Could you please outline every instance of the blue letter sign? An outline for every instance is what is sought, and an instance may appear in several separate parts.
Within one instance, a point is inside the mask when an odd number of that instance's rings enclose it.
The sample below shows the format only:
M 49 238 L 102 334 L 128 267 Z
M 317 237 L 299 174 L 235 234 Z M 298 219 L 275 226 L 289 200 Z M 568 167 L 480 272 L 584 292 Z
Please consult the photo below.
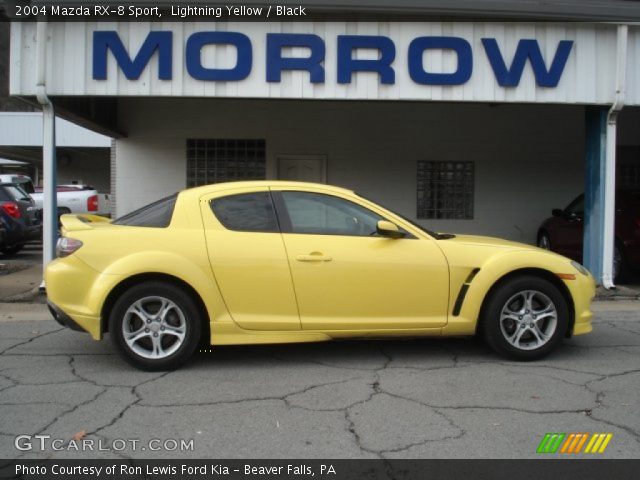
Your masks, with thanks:
M 107 76 L 107 53 L 110 49 L 118 65 L 128 80 L 137 80 L 157 49 L 159 53 L 158 68 L 158 78 L 164 80 L 172 79 L 172 31 L 153 31 L 149 33 L 134 60 L 132 61 L 116 31 L 95 31 L 93 35 L 93 78 L 97 80 L 105 80 Z
M 560 41 L 550 68 L 547 70 L 545 62 L 542 56 L 538 42 L 531 39 L 520 39 L 510 68 L 508 70 L 495 38 L 483 38 L 482 42 L 498 83 L 505 87 L 514 87 L 519 84 L 527 59 L 529 59 L 533 70 L 537 85 L 543 87 L 557 87 L 573 45 L 573 41 L 566 40 Z
M 362 36 L 338 35 L 338 62 L 337 71 L 338 83 L 351 83 L 352 73 L 358 71 L 378 72 L 382 84 L 395 84 L 395 73 L 391 65 L 395 58 L 395 46 L 393 42 L 390 38 L 382 36 Z M 375 60 L 353 59 L 352 55 L 352 51 L 359 48 L 368 49 L 376 49 L 380 51 L 380 58 Z
M 250 74 L 252 66 L 252 47 L 250 39 L 245 35 L 241 33 L 231 32 L 198 32 L 191 35 L 187 41 L 186 50 L 186 64 L 188 73 L 195 79 L 199 80 L 218 81 L 236 81 L 244 79 Z M 202 47 L 210 44 L 226 44 L 235 46 L 237 51 L 237 61 L 235 67 L 228 69 L 207 68 L 202 65 L 201 58 L 201 51 Z
M 324 83 L 325 79 L 325 72 L 322 63 L 325 58 L 325 45 L 323 40 L 319 36 L 312 34 L 275 34 L 269 33 L 267 36 L 267 53 L 266 80 L 269 82 L 281 82 L 281 72 L 284 70 L 305 70 L 310 73 L 310 83 Z M 310 56 L 305 58 L 288 57 L 282 58 L 282 47 L 307 47 L 310 51 Z
M 458 85 L 466 83 L 471 77 L 473 66 L 473 60 L 471 46 L 465 39 L 454 37 L 418 37 L 410 43 L 408 54 L 408 63 L 410 76 L 414 82 L 427 85 Z M 425 71 L 423 63 L 423 52 L 428 49 L 452 49 L 457 55 L 458 63 L 456 71 L 451 73 L 432 73 Z
M 252 41 L 247 35 L 237 32 L 203 31 L 193 33 L 187 38 L 184 55 L 186 70 L 193 79 L 205 81 L 240 81 L 247 78 L 252 70 L 253 58 Z M 410 42 L 407 53 L 407 72 L 412 81 L 420 85 L 456 86 L 470 81 L 474 68 L 474 58 L 470 42 L 464 38 L 451 36 L 419 36 Z M 128 52 L 116 31 L 94 31 L 93 36 L 93 79 L 106 81 L 108 55 L 110 50 L 119 68 L 128 80 L 137 80 L 157 52 L 159 80 L 171 80 L 172 74 L 173 33 L 169 31 L 150 31 L 137 52 Z M 519 84 L 526 65 L 530 63 L 537 86 L 550 88 L 557 87 L 565 68 L 574 43 L 571 39 L 559 41 L 548 67 L 536 39 L 519 39 L 509 67 L 495 38 L 481 38 L 482 43 L 490 66 L 498 84 L 503 87 L 515 87 Z M 267 82 L 282 82 L 282 71 L 308 71 L 310 84 L 325 83 L 325 65 L 326 51 L 325 40 L 318 35 L 302 33 L 266 33 L 266 58 L 265 73 Z M 392 38 L 376 35 L 337 35 L 337 83 L 350 84 L 355 72 L 370 72 L 377 74 L 380 84 L 393 85 L 397 79 L 393 64 L 396 57 L 396 47 Z M 208 45 L 227 45 L 235 47 L 238 56 L 233 67 L 204 66 L 202 62 L 202 48 Z M 423 60 L 428 50 L 450 50 L 457 58 L 457 66 L 453 72 L 429 71 Z M 284 56 L 282 50 L 295 47 L 308 49 L 310 53 L 297 56 Z M 377 52 L 376 58 L 357 58 L 357 50 L 368 50 Z

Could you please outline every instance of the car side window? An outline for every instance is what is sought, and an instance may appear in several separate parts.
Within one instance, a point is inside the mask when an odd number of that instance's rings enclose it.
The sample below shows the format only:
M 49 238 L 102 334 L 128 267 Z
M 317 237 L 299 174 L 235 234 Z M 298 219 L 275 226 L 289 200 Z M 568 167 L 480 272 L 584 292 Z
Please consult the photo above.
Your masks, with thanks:
M 330 195 L 307 192 L 283 191 L 281 195 L 291 224 L 291 233 L 297 233 L 354 236 L 370 236 L 377 234 L 377 221 L 385 219 L 379 215 L 353 202 Z
M 584 212 L 584 196 L 580 196 L 571 203 L 565 210 L 568 215 L 583 216 Z
M 214 199 L 210 203 L 211 209 L 216 217 L 225 228 L 236 231 L 257 232 L 265 232 L 272 233 L 279 232 L 279 229 L 274 207 L 269 192 L 254 192 L 256 193 L 237 194 Z

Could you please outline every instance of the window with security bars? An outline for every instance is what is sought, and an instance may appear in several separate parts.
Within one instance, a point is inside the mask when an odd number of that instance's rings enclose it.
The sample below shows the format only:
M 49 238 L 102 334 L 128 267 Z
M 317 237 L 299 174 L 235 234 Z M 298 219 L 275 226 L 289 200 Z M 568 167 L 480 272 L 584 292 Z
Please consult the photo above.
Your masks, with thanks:
M 241 180 L 265 180 L 265 139 L 187 139 L 187 187 L 192 187 L 209 184 Z
M 474 213 L 474 193 L 475 173 L 474 162 L 468 161 L 418 161 L 417 170 L 417 219 L 473 219 Z

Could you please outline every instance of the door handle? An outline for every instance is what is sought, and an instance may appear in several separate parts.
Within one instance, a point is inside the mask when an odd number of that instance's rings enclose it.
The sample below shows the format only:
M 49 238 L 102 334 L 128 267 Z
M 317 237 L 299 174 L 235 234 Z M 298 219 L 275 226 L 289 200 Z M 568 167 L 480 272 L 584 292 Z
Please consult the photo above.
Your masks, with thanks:
M 332 257 L 323 255 L 319 252 L 312 252 L 311 254 L 305 255 L 299 255 L 295 258 L 299 261 L 304 262 L 327 262 L 332 260 Z

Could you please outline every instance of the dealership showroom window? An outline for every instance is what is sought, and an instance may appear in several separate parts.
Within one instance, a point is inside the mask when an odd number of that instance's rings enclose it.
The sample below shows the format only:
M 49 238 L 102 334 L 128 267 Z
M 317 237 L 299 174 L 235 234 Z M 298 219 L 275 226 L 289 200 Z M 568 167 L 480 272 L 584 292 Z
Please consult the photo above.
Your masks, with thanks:
M 537 474 L 630 477 L 640 462 L 640 378 L 637 363 L 640 346 L 640 1 L 419 0 L 322 2 L 52 2 L 12 1 L 0 6 L 0 158 L 0 234 L 0 468 L 13 476 L 42 479 L 63 476 L 124 478 L 233 476 L 374 478 L 421 477 L 421 471 L 450 476 L 511 476 L 525 468 Z

